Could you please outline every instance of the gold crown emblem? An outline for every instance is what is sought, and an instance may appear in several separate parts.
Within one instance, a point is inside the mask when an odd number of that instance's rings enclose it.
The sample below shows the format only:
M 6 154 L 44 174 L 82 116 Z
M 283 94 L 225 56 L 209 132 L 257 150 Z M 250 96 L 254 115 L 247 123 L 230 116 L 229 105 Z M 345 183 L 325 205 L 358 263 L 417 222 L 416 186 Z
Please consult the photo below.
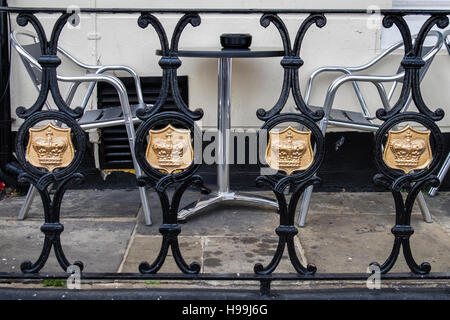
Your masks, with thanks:
M 424 140 L 420 139 L 411 140 L 412 136 L 411 132 L 412 131 L 408 130 L 405 136 L 405 140 L 396 139 L 392 141 L 390 147 L 394 155 L 394 159 L 398 166 L 407 166 L 414 167 L 418 165 L 420 156 L 425 152 L 426 148 L 426 144 Z
M 71 128 L 65 129 L 56 127 L 50 123 L 48 125 L 40 129 L 30 129 L 29 132 L 30 135 L 27 150 L 27 160 L 33 165 L 37 167 L 45 168 L 50 171 L 52 171 L 57 168 L 67 167 L 73 159 L 74 155 L 74 149 L 70 138 Z
M 193 161 L 193 151 L 190 130 L 184 129 L 179 129 L 172 127 L 170 124 L 163 129 L 159 130 L 149 130 L 149 141 L 146 153 L 146 159 L 151 166 L 155 168 L 170 174 L 175 171 L 188 168 Z
M 62 156 L 68 146 L 67 142 L 64 138 L 60 137 L 54 137 L 54 133 L 50 128 L 46 132 L 46 138 L 40 138 L 36 140 L 32 147 L 33 147 L 37 154 L 38 160 L 41 164 L 46 165 L 60 165 L 62 162 Z
M 266 155 L 266 160 L 270 167 L 274 169 L 284 171 L 288 174 L 290 174 L 295 171 L 308 169 L 307 168 L 312 164 L 314 156 L 311 146 L 311 131 L 298 131 L 289 126 L 285 129 L 277 132 L 269 132 L 269 140 Z
M 179 140 L 174 143 L 172 139 L 173 136 L 171 132 L 166 132 L 166 139 L 155 139 L 155 142 L 151 146 L 157 156 L 158 162 L 161 166 L 176 166 L 180 165 L 182 161 L 184 145 L 182 140 Z
M 294 137 L 291 131 L 286 133 L 285 141 L 280 140 L 276 142 L 272 145 L 272 152 L 278 152 L 278 162 L 280 167 L 290 168 L 290 167 L 294 168 L 301 167 L 302 157 L 305 153 L 307 149 L 307 145 L 305 141 L 299 140 L 293 141 Z
M 420 131 L 414 129 L 408 125 L 400 131 L 389 130 L 388 139 L 383 156 L 383 159 L 388 166 L 394 169 L 399 169 L 407 173 L 414 170 L 424 169 L 430 165 L 432 159 L 432 155 L 429 141 L 430 131 Z

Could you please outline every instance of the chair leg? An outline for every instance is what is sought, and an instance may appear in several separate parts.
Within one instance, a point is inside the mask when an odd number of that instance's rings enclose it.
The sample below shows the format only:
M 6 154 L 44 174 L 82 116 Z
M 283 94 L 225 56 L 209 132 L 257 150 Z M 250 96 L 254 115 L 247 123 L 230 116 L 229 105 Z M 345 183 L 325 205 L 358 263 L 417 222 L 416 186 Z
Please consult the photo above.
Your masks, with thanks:
M 24 202 L 22 206 L 18 216 L 18 220 L 24 220 L 26 217 L 29 211 L 34 198 L 36 194 L 37 189 L 32 185 L 31 185 L 28 191 Z
M 152 224 L 150 207 L 148 199 L 148 196 L 145 187 L 139 187 L 140 198 L 141 198 L 142 209 L 144 213 L 145 221 L 146 225 L 151 226 Z
M 144 213 L 145 221 L 146 225 L 147 225 L 151 226 L 152 224 L 150 207 L 148 199 L 148 196 L 145 187 L 139 187 L 139 192 L 141 201 L 142 209 Z M 130 145 L 133 161 L 133 163 L 135 171 L 137 177 L 142 175 L 142 172 L 140 167 L 136 160 L 134 150 L 134 136 L 133 139 L 130 139 Z
M 313 186 L 309 186 L 304 192 L 302 199 L 301 206 L 298 218 L 298 222 L 297 223 L 299 227 L 304 227 L 309 208 L 310 200 L 313 190 Z M 325 134 L 328 122 L 327 121 L 328 115 L 327 113 L 320 123 L 319 127 L 325 137 Z M 315 148 L 314 151 L 315 153 Z
M 444 179 L 450 167 L 450 152 L 447 156 L 447 157 L 437 176 L 440 181 L 442 182 Z M 435 196 L 438 190 L 438 188 L 434 188 L 434 187 L 430 189 L 429 194 L 431 196 Z
M 125 121 L 125 125 L 127 132 L 133 164 L 135 171 L 136 177 L 142 176 L 142 171 L 136 159 L 134 147 L 135 135 L 134 125 L 130 117 L 129 119 Z M 145 221 L 145 225 L 151 226 L 152 224 L 150 207 L 147 193 L 145 187 L 139 187 L 139 191 L 141 202 L 142 209 L 144 213 Z
M 145 187 L 139 187 L 139 192 L 141 201 L 142 209 L 144 213 L 145 221 L 146 225 L 151 226 L 152 224 L 150 207 L 148 199 L 148 196 Z M 134 142 L 133 144 L 134 139 L 130 139 L 130 144 L 133 161 L 135 172 L 137 177 L 142 175 L 142 172 L 136 160 L 134 152 Z
M 417 202 L 421 211 L 424 221 L 428 223 L 432 223 L 433 222 L 432 217 L 429 210 L 423 194 L 424 193 L 420 192 L 417 197 Z
M 301 204 L 300 213 L 299 211 L 298 226 L 300 227 L 304 227 L 309 208 L 310 201 L 313 190 L 313 186 L 309 186 L 304 192 Z

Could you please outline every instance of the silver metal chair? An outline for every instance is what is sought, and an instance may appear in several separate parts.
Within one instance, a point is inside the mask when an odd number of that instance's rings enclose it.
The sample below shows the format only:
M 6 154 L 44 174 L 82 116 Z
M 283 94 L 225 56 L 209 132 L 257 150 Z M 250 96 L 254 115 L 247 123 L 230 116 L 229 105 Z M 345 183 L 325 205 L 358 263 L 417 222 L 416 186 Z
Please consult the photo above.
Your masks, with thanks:
M 444 179 L 450 168 L 450 153 L 449 153 L 446 158 L 437 176 L 441 182 L 442 183 Z M 450 30 L 448 30 L 444 32 L 445 45 L 450 56 Z M 430 188 L 429 194 L 430 196 L 434 196 L 437 194 L 438 188 L 432 187 L 434 188 Z
M 396 74 L 387 76 L 381 75 L 359 74 L 353 73 L 363 71 L 373 66 L 389 54 L 403 46 L 403 41 L 391 46 L 369 62 L 363 65 L 355 67 L 343 67 L 337 66 L 323 67 L 319 68 L 312 73 L 309 79 L 305 96 L 305 102 L 309 105 L 313 81 L 320 74 L 326 72 L 340 72 L 344 74 L 336 79 L 328 88 L 323 108 L 325 115 L 319 125 L 324 135 L 328 125 L 332 125 L 341 127 L 374 132 L 378 130 L 379 126 L 373 121 L 377 118 L 371 115 L 357 82 L 368 82 L 373 84 L 376 88 L 380 97 L 383 106 L 386 110 L 390 110 L 390 101 L 393 96 L 398 84 L 401 84 L 404 76 L 404 69 L 400 67 Z M 336 109 L 332 109 L 337 90 L 346 82 L 351 82 L 359 102 L 361 106 L 362 112 L 356 112 Z M 427 34 L 427 40 L 432 37 L 436 39 L 433 45 L 424 45 L 422 52 L 422 57 L 425 62 L 425 66 L 420 70 L 420 80 L 422 80 L 433 60 L 436 54 L 441 48 L 443 44 L 443 37 L 442 33 L 432 30 Z M 302 228 L 305 224 L 306 218 L 308 211 L 313 188 L 314 187 L 310 187 L 305 190 L 302 201 L 298 221 L 298 225 Z M 417 199 L 420 208 L 425 222 L 433 222 L 422 193 L 420 193 Z M 383 82 L 394 83 L 387 94 Z M 412 100 L 411 93 L 402 111 L 406 111 Z M 309 106 L 313 110 L 321 109 L 319 107 Z
M 138 177 L 142 172 L 136 160 L 134 150 L 135 133 L 134 124 L 140 121 L 136 116 L 136 109 L 140 106 L 147 106 L 144 102 L 141 88 L 140 79 L 136 72 L 132 69 L 126 66 L 114 65 L 107 66 L 95 65 L 88 65 L 81 62 L 75 58 L 62 48 L 58 48 L 58 52 L 60 53 L 77 66 L 92 73 L 80 76 L 65 76 L 57 75 L 58 81 L 71 83 L 65 102 L 70 106 L 75 94 L 81 83 L 90 83 L 81 106 L 85 112 L 78 122 L 83 130 L 87 131 L 93 129 L 121 125 L 125 125 L 127 132 L 135 172 Z M 32 81 L 39 92 L 41 84 L 42 68 L 37 61 L 41 54 L 39 40 L 34 34 L 22 31 L 13 31 L 11 34 L 11 45 L 19 54 Z M 120 101 L 120 106 L 96 110 L 85 110 L 96 84 L 101 81 L 106 82 L 112 85 L 118 93 Z M 119 70 L 127 72 L 134 78 L 137 94 L 139 104 L 130 106 L 126 90 L 122 82 L 116 77 L 103 73 L 112 70 Z M 148 225 L 152 224 L 148 198 L 145 187 L 139 187 L 139 192 L 146 223 Z M 19 214 L 18 219 L 23 220 L 27 215 L 36 192 L 35 188 L 31 186 Z M 30 44 L 21 44 L 18 38 L 24 37 L 32 40 Z M 50 105 L 46 101 L 46 108 L 51 109 Z

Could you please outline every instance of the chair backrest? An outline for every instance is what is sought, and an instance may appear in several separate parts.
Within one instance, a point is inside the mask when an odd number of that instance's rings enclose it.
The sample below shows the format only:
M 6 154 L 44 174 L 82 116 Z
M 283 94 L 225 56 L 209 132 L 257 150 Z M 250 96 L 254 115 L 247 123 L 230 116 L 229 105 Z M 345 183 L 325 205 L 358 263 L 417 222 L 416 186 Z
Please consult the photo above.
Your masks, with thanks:
M 40 45 L 39 40 L 36 36 L 30 33 L 26 32 L 11 32 L 11 43 L 14 49 L 18 52 L 19 56 L 23 63 L 27 72 L 36 88 L 39 90 L 42 80 L 42 69 L 38 62 L 38 60 L 41 55 L 41 49 Z M 22 45 L 17 37 L 24 37 L 28 38 L 32 40 L 32 44 L 26 44 Z
M 432 60 L 433 61 L 435 54 L 433 54 L 425 63 L 424 67 L 421 68 L 419 73 L 420 75 L 420 80 L 422 80 L 425 74 L 428 69 L 429 65 L 431 65 Z M 434 46 L 423 46 L 421 54 L 421 57 L 424 57 L 433 50 Z M 397 73 L 400 73 L 404 71 L 404 70 L 403 66 L 400 65 L 397 71 Z
M 10 37 L 12 46 L 18 53 L 24 65 L 26 70 L 37 90 L 40 91 L 42 80 L 42 67 L 38 61 L 41 55 L 41 46 L 38 37 L 34 34 L 23 30 L 19 31 L 12 31 Z M 90 68 L 92 66 L 85 65 L 73 57 L 67 52 L 59 47 L 57 49 L 60 54 L 67 58 L 66 60 L 71 63 L 80 67 Z M 66 103 L 70 104 L 78 84 L 73 82 L 66 99 Z M 57 79 L 66 82 L 72 82 L 67 80 L 67 77 L 57 74 Z M 83 109 L 85 108 L 90 96 L 90 92 L 88 97 L 87 93 L 84 102 Z M 22 44 L 21 42 L 24 38 L 28 38 L 28 44 Z M 48 109 L 51 109 L 47 100 L 45 103 Z
M 437 38 L 434 44 L 430 45 L 423 45 L 421 53 L 421 56 L 425 62 L 425 66 L 421 68 L 420 73 L 420 80 L 421 80 L 431 64 L 437 52 L 441 49 L 444 39 L 444 37 L 441 32 L 434 30 L 433 30 L 428 33 L 427 38 L 433 37 Z M 401 65 L 400 66 L 398 71 L 403 73 L 404 69 Z
M 441 49 L 444 42 L 444 37 L 442 33 L 436 30 L 430 30 L 426 37 L 426 40 L 430 38 L 435 38 L 435 42 L 431 44 L 426 45 L 426 41 L 422 48 L 421 56 L 425 63 L 425 65 L 420 69 L 419 74 L 419 81 L 421 82 L 425 76 L 425 75 L 434 59 L 437 53 Z M 390 101 L 398 84 L 402 83 L 403 79 L 395 81 L 392 86 L 388 95 L 388 98 Z M 400 65 L 397 71 L 397 74 L 404 72 L 404 68 Z M 411 96 L 405 106 L 404 111 L 408 107 L 412 99 Z M 415 42 L 415 38 L 413 41 Z
M 41 84 L 42 72 L 40 69 L 33 67 L 33 65 L 29 63 L 28 62 L 22 55 L 21 59 L 24 64 L 25 67 L 30 75 L 36 83 Z M 35 43 L 37 44 L 24 45 L 23 48 L 35 58 L 36 60 L 40 58 L 41 52 L 39 43 Z
M 16 31 L 11 32 L 11 43 L 13 47 L 18 53 L 25 67 L 37 90 L 40 91 L 40 87 L 42 79 L 42 68 L 38 61 L 41 55 L 41 46 L 39 42 L 39 38 L 34 34 L 26 31 Z M 134 80 L 136 88 L 136 92 L 139 105 L 145 106 L 139 75 L 132 69 L 126 66 L 120 65 L 109 66 L 95 65 L 89 65 L 82 62 L 73 56 L 69 52 L 58 46 L 57 49 L 58 53 L 65 58 L 64 63 L 68 62 L 78 69 L 88 70 L 91 73 L 101 74 L 109 70 L 121 70 L 130 73 Z M 80 82 L 73 77 L 60 75 L 58 72 L 57 77 L 58 81 L 67 82 L 72 82 L 71 86 L 68 91 L 66 103 L 70 105 Z M 90 98 L 91 98 L 94 88 L 98 81 L 90 81 L 89 87 L 84 97 L 81 107 L 84 110 L 88 104 Z M 30 44 L 21 44 L 19 38 L 31 38 L 32 40 Z

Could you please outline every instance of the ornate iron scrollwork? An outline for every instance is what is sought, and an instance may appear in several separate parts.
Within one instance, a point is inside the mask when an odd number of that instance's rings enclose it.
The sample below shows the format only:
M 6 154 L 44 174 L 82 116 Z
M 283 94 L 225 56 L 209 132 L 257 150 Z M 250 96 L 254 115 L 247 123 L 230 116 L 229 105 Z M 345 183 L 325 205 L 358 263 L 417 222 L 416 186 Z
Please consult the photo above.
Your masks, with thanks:
M 278 246 L 275 254 L 268 266 L 264 268 L 262 264 L 256 264 L 254 268 L 255 273 L 260 274 L 270 274 L 275 270 L 281 260 L 286 245 L 287 245 L 289 256 L 292 264 L 297 272 L 304 275 L 310 275 L 316 273 L 316 268 L 313 264 L 309 264 L 305 269 L 298 258 L 295 250 L 294 237 L 298 232 L 297 228 L 294 225 L 294 219 L 298 202 L 305 189 L 310 185 L 318 185 L 320 182 L 320 178 L 314 176 L 323 161 L 324 153 L 324 139 L 322 134 L 315 122 L 304 115 L 294 114 L 281 114 L 271 118 L 265 123 L 261 129 L 265 132 L 269 132 L 276 126 L 285 123 L 296 123 L 300 126 L 304 126 L 309 130 L 314 142 L 316 151 L 312 163 L 304 170 L 288 175 L 279 172 L 274 175 L 262 175 L 257 178 L 257 185 L 261 187 L 265 185 L 270 186 L 277 199 L 279 207 L 280 224 L 276 231 L 279 238 Z M 293 186 L 292 195 L 288 204 L 284 191 L 288 186 Z
M 420 30 L 413 46 L 410 30 L 402 15 L 388 14 L 383 18 L 383 25 L 389 29 L 395 24 L 402 35 L 405 51 L 404 57 L 401 63 L 405 70 L 402 92 L 396 104 L 387 113 L 383 108 L 376 111 L 378 119 L 385 121 L 376 133 L 375 140 L 375 158 L 378 169 L 382 172 L 374 176 L 374 182 L 389 187 L 395 200 L 396 216 L 396 225 L 391 229 L 395 238 L 392 251 L 388 258 L 381 266 L 377 262 L 371 263 L 380 267 L 380 272 L 384 274 L 390 271 L 395 264 L 402 246 L 405 259 L 411 271 L 418 274 L 426 274 L 430 272 L 431 266 L 427 261 L 418 266 L 413 257 L 409 240 L 414 231 L 411 225 L 411 214 L 414 202 L 420 191 L 427 186 L 439 187 L 439 180 L 434 174 L 441 164 L 444 156 L 443 150 L 444 146 L 443 136 L 435 122 L 441 120 L 444 115 L 444 111 L 438 108 L 433 113 L 425 104 L 421 95 L 420 88 L 419 73 L 424 64 L 421 54 L 423 45 L 427 34 L 435 24 L 440 28 L 445 28 L 449 22 L 447 17 L 443 15 L 433 15 L 428 18 Z M 412 98 L 419 112 L 400 112 L 407 102 L 410 92 L 412 92 Z M 398 132 L 397 127 L 410 123 L 417 123 L 428 130 L 420 132 L 407 126 Z M 391 141 L 393 135 L 403 137 L 396 142 Z M 407 196 L 405 201 L 402 195 L 403 190 L 407 190 Z
M 314 176 L 321 164 L 324 156 L 324 137 L 315 122 L 321 119 L 325 114 L 321 111 L 313 112 L 306 105 L 300 93 L 299 86 L 298 69 L 304 64 L 300 56 L 301 43 L 306 32 L 311 25 L 315 23 L 320 28 L 326 24 L 326 17 L 321 14 L 312 14 L 303 21 L 297 33 L 293 48 L 292 49 L 288 30 L 277 14 L 264 14 L 260 21 L 262 26 L 267 27 L 272 22 L 278 30 L 282 39 L 285 55 L 281 61 L 281 65 L 284 69 L 284 77 L 282 90 L 279 100 L 271 110 L 258 109 L 256 117 L 266 122 L 261 128 L 261 133 L 268 132 L 270 137 L 274 134 L 271 130 L 278 125 L 289 123 L 295 123 L 309 130 L 299 131 L 289 128 L 282 131 L 297 132 L 297 136 L 307 136 L 307 139 L 297 139 L 296 145 L 291 141 L 291 146 L 286 148 L 292 151 L 286 158 L 281 154 L 283 147 L 278 146 L 276 160 L 268 149 L 267 163 L 273 168 L 279 169 L 278 173 L 271 175 L 262 175 L 257 178 L 257 186 L 269 185 L 278 200 L 280 219 L 280 226 L 275 230 L 280 239 L 274 256 L 267 267 L 259 263 L 254 266 L 254 272 L 258 274 L 270 274 L 276 269 L 282 257 L 286 244 L 292 265 L 299 274 L 306 275 L 313 275 L 316 271 L 316 266 L 312 264 L 304 267 L 298 258 L 295 250 L 294 237 L 298 232 L 294 224 L 294 218 L 297 205 L 301 195 L 308 186 L 320 183 L 320 179 Z M 281 114 L 291 90 L 297 107 L 302 114 Z M 289 186 L 293 189 L 292 196 L 288 204 L 285 196 L 284 191 Z M 315 155 L 310 144 L 314 143 Z M 268 148 L 274 148 L 270 141 Z M 302 160 L 302 158 L 306 153 L 306 158 Z
M 117 9 L 83 9 L 84 12 L 119 13 L 141 13 L 137 24 L 142 28 L 153 27 L 159 38 L 162 55 L 159 64 L 162 69 L 162 83 L 158 99 L 154 105 L 138 109 L 137 114 L 143 122 L 136 133 L 135 148 L 137 159 L 146 176 L 138 177 L 138 185 L 155 188 L 161 203 L 163 222 L 159 230 L 162 235 L 162 244 L 158 255 L 152 263 L 142 262 L 139 267 L 140 274 L 82 274 L 91 279 L 123 279 L 238 280 L 261 281 L 261 293 L 269 295 L 272 280 L 367 279 L 367 275 L 331 274 L 316 274 L 316 265 L 302 265 L 295 249 L 294 238 L 298 231 L 294 224 L 296 205 L 307 186 L 320 183 L 320 178 L 315 176 L 324 158 L 324 137 L 316 122 L 324 117 L 323 111 L 312 111 L 305 103 L 299 90 L 299 69 L 303 64 L 300 54 L 303 39 L 308 29 L 314 24 L 321 29 L 326 23 L 325 15 L 309 10 L 203 10 L 204 13 L 216 13 L 263 14 L 259 22 L 264 28 L 272 24 L 278 29 L 283 44 L 284 56 L 281 63 L 284 73 L 281 94 L 273 107 L 267 110 L 259 109 L 256 116 L 263 122 L 261 133 L 275 138 L 277 126 L 287 126 L 278 142 L 270 143 L 267 155 L 268 165 L 277 170 L 274 175 L 262 175 L 255 180 L 258 186 L 268 185 L 275 195 L 279 205 L 278 248 L 266 268 L 261 264 L 254 265 L 254 274 L 226 274 L 198 275 L 202 266 L 195 262 L 189 264 L 183 259 L 178 240 L 181 229 L 177 222 L 177 215 L 183 194 L 189 186 L 203 186 L 203 179 L 196 173 L 201 163 L 192 158 L 189 147 L 195 139 L 201 140 L 201 133 L 195 122 L 203 117 L 202 109 L 190 110 L 181 97 L 176 73 L 182 62 L 178 56 L 178 41 L 187 25 L 198 26 L 201 22 L 200 16 L 192 10 L 179 9 L 158 11 L 158 13 L 183 13 L 176 26 L 170 41 L 161 23 L 153 14 L 134 9 L 122 11 Z M 71 14 L 60 8 L 33 9 L 0 7 L 2 12 L 16 12 L 18 25 L 24 27 L 31 23 L 40 41 L 41 56 L 38 61 L 42 67 L 42 85 L 37 100 L 30 108 L 18 107 L 16 113 L 24 122 L 17 133 L 16 156 L 24 170 L 18 180 L 33 184 L 40 194 L 43 203 L 45 222 L 40 229 L 46 237 L 37 262 L 25 261 L 21 266 L 23 274 L 1 273 L 1 278 L 18 279 L 40 279 L 49 276 L 37 274 L 46 264 L 52 248 L 61 267 L 66 271 L 72 263 L 83 269 L 83 262 L 70 263 L 64 253 L 60 239 L 64 227 L 60 222 L 60 206 L 68 184 L 74 182 L 82 182 L 83 176 L 77 172 L 83 158 L 86 145 L 85 134 L 76 121 L 82 114 L 82 108 L 71 109 L 64 101 L 59 91 L 56 70 L 61 62 L 57 55 L 58 39 Z M 390 256 L 380 267 L 381 274 L 388 273 L 396 262 L 402 248 L 408 266 L 415 275 L 385 275 L 389 279 L 422 278 L 432 269 L 426 261 L 418 266 L 413 257 L 409 240 L 414 231 L 411 225 L 411 213 L 415 198 L 425 186 L 439 186 L 439 181 L 434 174 L 444 159 L 444 139 L 436 122 L 445 117 L 442 109 L 430 110 L 423 101 L 419 85 L 420 70 L 424 64 L 421 54 L 426 35 L 434 25 L 444 29 L 448 24 L 447 11 L 431 11 L 431 16 L 423 25 L 414 44 L 404 17 L 408 12 L 381 10 L 384 15 L 383 24 L 387 29 L 395 25 L 400 30 L 405 46 L 405 53 L 401 64 L 405 70 L 402 91 L 398 100 L 391 110 L 379 109 L 375 115 L 384 122 L 375 135 L 375 160 L 380 173 L 374 177 L 374 181 L 390 188 L 395 201 L 396 219 L 393 229 L 394 243 Z M 298 29 L 293 46 L 287 28 L 276 12 L 281 13 L 310 13 Z M 34 15 L 38 12 L 59 13 L 49 41 L 40 20 Z M 177 265 L 184 275 L 156 275 L 165 261 L 170 248 Z M 278 266 L 286 247 L 292 264 L 298 275 L 272 275 Z M 281 113 L 291 92 L 296 106 L 300 113 Z M 41 111 L 50 91 L 59 111 Z M 179 111 L 162 112 L 170 91 Z M 419 112 L 401 112 L 411 95 Z M 325 13 L 363 13 L 366 11 L 324 10 Z M 432 275 L 427 278 L 448 279 L 449 273 Z M 412 122 L 426 128 L 426 132 L 409 126 Z M 289 185 L 293 192 L 288 202 L 285 191 Z M 50 184 L 55 191 L 53 197 L 49 193 Z M 168 190 L 173 187 L 173 197 L 169 197 Z M 305 129 L 289 127 L 293 123 Z M 62 128 L 47 123 L 64 124 Z M 45 128 L 35 129 L 42 122 Z M 407 11 L 414 15 L 422 12 Z M 174 140 L 175 131 L 180 135 Z
M 154 15 L 147 13 L 143 13 L 138 20 L 138 25 L 142 28 L 146 28 L 151 24 L 159 37 L 161 47 L 162 57 L 158 63 L 163 70 L 162 78 L 162 84 L 159 96 L 153 107 L 147 109 L 138 109 L 138 116 L 143 120 L 151 117 L 160 111 L 166 101 L 170 89 L 176 105 L 180 111 L 192 119 L 197 120 L 203 118 L 203 109 L 198 109 L 192 112 L 183 100 L 180 93 L 177 80 L 177 70 L 182 63 L 177 54 L 178 50 L 178 45 L 180 37 L 185 27 L 190 24 L 194 27 L 200 25 L 201 21 L 199 14 L 185 14 L 178 22 L 172 36 L 170 48 L 167 35 L 160 21 Z
M 41 229 L 45 236 L 42 252 L 36 263 L 24 262 L 21 266 L 22 271 L 26 273 L 36 273 L 43 268 L 49 256 L 50 251 L 53 245 L 55 254 L 60 265 L 65 271 L 71 265 L 68 261 L 64 254 L 60 240 L 60 234 L 63 232 L 64 228 L 60 221 L 60 208 L 64 193 L 69 182 L 74 181 L 80 183 L 83 181 L 83 176 L 76 172 L 84 156 L 86 143 L 84 133 L 76 121 L 68 115 L 60 111 L 44 111 L 32 114 L 27 118 L 20 128 L 17 135 L 16 152 L 17 158 L 21 164 L 25 172 L 19 176 L 19 181 L 23 182 L 27 182 L 34 185 L 38 191 L 41 197 L 44 209 L 45 222 Z M 73 158 L 70 163 L 63 167 L 52 170 L 45 169 L 43 165 L 35 166 L 27 157 L 27 141 L 31 141 L 30 129 L 40 122 L 52 120 L 65 124 L 70 129 L 74 152 Z M 53 185 L 55 192 L 52 199 L 49 193 L 49 186 Z M 83 269 L 83 265 L 80 261 L 73 263 Z
M 288 30 L 281 18 L 275 14 L 264 14 L 260 20 L 260 24 L 266 28 L 272 23 L 276 26 L 281 36 L 285 55 L 281 61 L 281 64 L 284 69 L 284 75 L 282 89 L 279 99 L 272 109 L 268 111 L 261 109 L 257 109 L 257 117 L 261 120 L 265 121 L 280 113 L 284 107 L 291 91 L 292 91 L 296 106 L 300 112 L 306 115 L 316 121 L 320 120 L 324 115 L 323 111 L 319 110 L 315 112 L 311 111 L 306 104 L 303 99 L 299 89 L 299 83 L 298 70 L 304 63 L 300 56 L 301 44 L 306 33 L 310 26 L 315 23 L 317 27 L 322 28 L 326 23 L 326 17 L 322 14 L 313 14 L 307 17 L 300 26 L 296 36 L 293 48 L 292 48 Z
M 19 117 L 24 119 L 36 112 L 40 111 L 47 100 L 48 94 L 51 91 L 53 99 L 59 110 L 67 114 L 73 118 L 78 118 L 82 116 L 83 108 L 79 107 L 72 109 L 67 105 L 61 95 L 58 84 L 56 69 L 61 63 L 60 59 L 57 55 L 57 49 L 59 37 L 68 20 L 72 15 L 72 13 L 65 13 L 61 15 L 55 23 L 50 40 L 48 42 L 46 34 L 40 22 L 33 13 L 20 13 L 17 18 L 18 25 L 24 27 L 29 23 L 33 26 L 38 36 L 41 49 L 41 56 L 38 61 L 42 68 L 41 90 L 37 99 L 33 106 L 28 109 L 21 107 L 17 108 L 16 112 Z
M 36 262 L 27 261 L 21 264 L 21 268 L 24 273 L 36 273 L 43 268 L 49 256 L 52 247 L 54 247 L 56 257 L 61 267 L 66 271 L 71 264 L 65 256 L 60 239 L 60 235 L 64 229 L 60 221 L 60 207 L 68 182 L 75 181 L 79 183 L 83 181 L 83 176 L 76 172 L 83 158 L 85 150 L 85 135 L 75 119 L 82 115 L 82 108 L 77 108 L 73 110 L 66 105 L 60 93 L 58 86 L 56 69 L 61 62 L 57 55 L 57 43 L 63 28 L 72 14 L 64 13 L 56 21 L 49 42 L 41 24 L 34 14 L 28 13 L 20 13 L 17 18 L 17 24 L 23 27 L 30 23 L 34 28 L 40 41 L 41 55 L 38 61 L 42 67 L 42 83 L 39 95 L 35 103 L 29 108 L 20 107 L 15 111 L 19 117 L 25 120 L 18 132 L 16 140 L 16 156 L 25 171 L 19 177 L 19 181 L 28 182 L 36 187 L 41 197 L 44 209 L 45 224 L 40 229 L 45 234 L 45 238 L 41 254 Z M 38 123 L 53 121 L 66 125 L 69 129 L 60 129 L 50 124 L 44 128 L 48 134 L 47 139 L 36 139 L 36 134 L 41 130 L 32 128 Z M 47 99 L 50 91 L 59 111 L 42 111 L 43 106 Z M 52 199 L 49 193 L 50 184 L 56 190 Z M 73 263 L 83 269 L 83 263 L 78 261 Z M 58 132 L 62 133 L 59 137 L 55 136 Z
M 163 27 L 156 17 L 147 13 L 143 13 L 138 20 L 139 27 L 145 28 L 151 23 L 159 37 L 163 56 L 158 63 L 163 70 L 163 80 L 160 94 L 153 108 L 138 110 L 137 114 L 139 118 L 146 121 L 140 125 L 136 135 L 136 151 L 137 159 L 146 176 L 138 177 L 138 184 L 150 186 L 156 190 L 161 203 L 163 214 L 163 223 L 159 230 L 163 237 L 162 244 L 159 254 L 153 263 L 144 262 L 139 265 L 139 272 L 146 274 L 157 273 L 163 265 L 170 246 L 175 262 L 183 273 L 190 274 L 197 274 L 200 270 L 200 265 L 195 262 L 189 265 L 184 260 L 179 249 L 178 238 L 181 229 L 177 222 L 177 216 L 182 195 L 190 185 L 203 186 L 203 179 L 195 173 L 200 165 L 193 160 L 192 140 L 197 139 L 201 140 L 201 133 L 199 128 L 195 125 L 195 121 L 201 119 L 203 115 L 203 109 L 191 111 L 182 99 L 178 87 L 176 70 L 182 65 L 177 53 L 179 40 L 182 32 L 187 25 L 198 26 L 201 22 L 199 14 L 186 14 L 178 22 L 173 33 L 170 48 L 168 43 L 168 39 Z M 154 134 L 168 132 L 179 132 L 178 147 L 174 141 L 161 140 L 159 144 L 154 140 Z M 178 112 L 160 112 L 166 100 L 170 89 L 171 90 Z M 175 185 L 175 192 L 170 202 L 167 193 L 167 189 Z M 178 153 L 174 156 L 174 148 L 179 148 L 182 154 Z

